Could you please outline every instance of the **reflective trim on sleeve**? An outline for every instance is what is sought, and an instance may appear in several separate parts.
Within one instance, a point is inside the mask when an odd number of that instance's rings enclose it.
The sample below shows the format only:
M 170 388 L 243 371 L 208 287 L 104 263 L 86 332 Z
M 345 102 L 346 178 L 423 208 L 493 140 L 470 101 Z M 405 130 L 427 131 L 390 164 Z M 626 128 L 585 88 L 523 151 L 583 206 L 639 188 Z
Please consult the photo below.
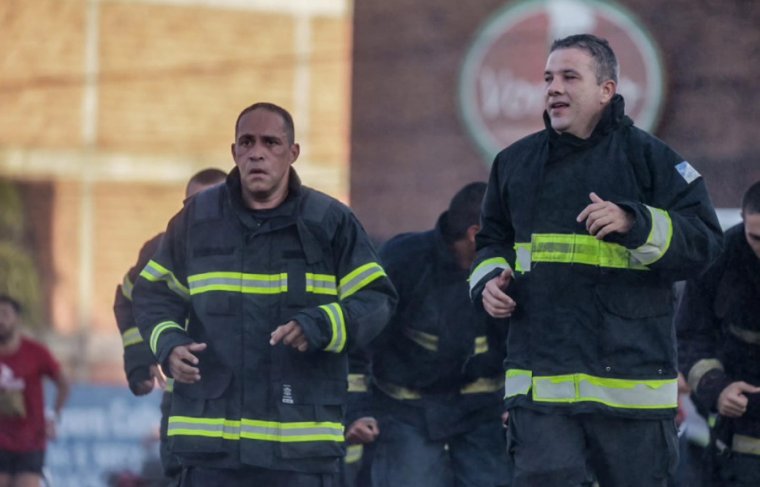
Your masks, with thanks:
M 402 334 L 421 347 L 432 352 L 438 352 L 439 337 L 428 333 L 413 329 L 409 327 L 406 327 L 402 329 Z
M 755 345 L 760 345 L 760 332 L 746 329 L 744 328 L 740 328 L 733 323 L 731 323 L 728 328 L 729 332 L 741 341 L 748 344 Z
M 367 384 L 368 380 L 366 374 L 355 374 L 351 373 L 353 374 L 348 374 L 348 392 L 353 393 L 358 393 L 367 392 L 368 389 Z
M 138 344 L 143 342 L 141 335 L 137 327 L 131 327 L 122 333 L 121 337 L 123 343 L 123 347 L 126 348 L 129 346 Z
M 377 263 L 371 262 L 357 268 L 349 273 L 340 280 L 339 287 L 339 295 L 341 300 L 344 300 L 362 289 L 377 279 L 386 276 L 386 271 Z
M 486 353 L 490 350 L 489 349 L 487 338 L 486 336 L 480 336 L 475 338 L 474 345 L 474 355 Z
M 510 369 L 505 372 L 504 387 L 504 397 L 506 398 L 518 395 L 527 395 L 531 388 L 532 384 L 532 372 L 528 370 L 518 369 Z
M 121 291 L 123 296 L 130 301 L 132 301 L 133 284 L 129 278 L 129 274 L 125 274 L 122 283 L 121 287 Z
M 336 277 L 332 275 L 320 274 L 306 273 L 306 292 L 318 294 L 337 296 L 338 292 L 337 293 Z
M 232 292 L 247 294 L 279 294 L 288 292 L 288 279 L 286 273 L 268 274 L 253 274 L 233 272 L 207 272 L 188 276 L 188 282 L 191 296 L 213 291 Z
M 346 343 L 346 324 L 341 306 L 337 303 L 330 303 L 330 304 L 318 306 L 323 310 L 327 316 L 331 327 L 331 339 L 327 346 L 324 349 L 325 351 L 337 353 L 341 352 L 344 348 Z
M 569 375 L 533 377 L 533 388 L 532 397 L 535 402 L 562 403 L 597 402 L 613 408 L 638 409 L 664 409 L 677 407 L 677 379 L 655 380 L 638 380 L 597 377 L 585 374 L 567 374 Z
M 500 270 L 500 271 L 511 268 L 504 257 L 494 257 L 492 258 L 486 259 L 481 262 L 474 268 L 469 277 L 470 287 L 470 294 L 473 290 L 485 276 L 496 270 Z
M 688 373 L 687 382 L 695 394 L 698 390 L 699 384 L 704 375 L 713 370 L 717 370 L 724 371 L 724 367 L 721 361 L 716 358 L 706 358 L 698 361 L 692 366 Z
M 333 422 L 280 422 L 250 419 L 232 420 L 221 418 L 202 418 L 179 416 L 169 416 L 167 436 L 193 436 L 213 438 L 220 438 L 233 441 L 246 440 L 266 441 L 284 443 L 329 441 L 342 443 L 344 439 L 343 434 L 344 428 L 342 424 Z
M 358 462 L 362 459 L 363 455 L 363 444 L 353 444 L 346 447 L 346 453 L 344 459 L 344 464 L 353 464 Z
M 167 321 L 157 324 L 153 329 L 151 333 L 149 345 L 152 352 L 155 356 L 157 353 L 157 345 L 160 335 L 167 330 L 175 328 L 185 331 L 183 327 L 176 323 L 171 321 Z
M 651 229 L 646 241 L 642 246 L 630 251 L 631 257 L 643 265 L 649 265 L 657 261 L 663 257 L 667 251 L 672 241 L 673 230 L 671 218 L 666 211 L 656 208 L 650 207 L 645 205 L 650 213 L 651 219 Z
M 177 294 L 185 300 L 189 300 L 190 293 L 186 286 L 182 285 L 173 273 L 153 260 L 151 259 L 139 275 L 150 282 L 155 282 L 164 281 L 170 290 L 171 290 Z
M 504 388 L 504 384 L 500 376 L 493 378 L 480 378 L 463 386 L 459 392 L 465 395 L 469 394 L 488 393 L 498 392 Z

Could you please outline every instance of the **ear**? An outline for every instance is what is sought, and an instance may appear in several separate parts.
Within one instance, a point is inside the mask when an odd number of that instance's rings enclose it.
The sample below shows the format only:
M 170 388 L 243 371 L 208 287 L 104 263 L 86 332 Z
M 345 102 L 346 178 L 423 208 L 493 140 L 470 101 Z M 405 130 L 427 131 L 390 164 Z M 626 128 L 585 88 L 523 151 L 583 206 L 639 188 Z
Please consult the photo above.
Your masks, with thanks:
M 473 244 L 475 243 L 475 237 L 477 233 L 478 233 L 480 229 L 480 225 L 475 224 L 477 225 L 471 225 L 471 226 L 467 228 L 466 235 L 468 241 Z
M 601 98 L 600 100 L 602 104 L 608 103 L 616 93 L 616 82 L 612 80 L 608 80 L 603 82 L 600 86 L 600 92 Z
M 295 163 L 295 162 L 300 154 L 300 145 L 297 143 L 293 143 L 290 147 L 289 149 L 291 153 L 291 157 L 292 159 L 291 164 Z
M 235 162 L 235 143 L 232 143 L 230 148 L 232 157 L 234 162 Z

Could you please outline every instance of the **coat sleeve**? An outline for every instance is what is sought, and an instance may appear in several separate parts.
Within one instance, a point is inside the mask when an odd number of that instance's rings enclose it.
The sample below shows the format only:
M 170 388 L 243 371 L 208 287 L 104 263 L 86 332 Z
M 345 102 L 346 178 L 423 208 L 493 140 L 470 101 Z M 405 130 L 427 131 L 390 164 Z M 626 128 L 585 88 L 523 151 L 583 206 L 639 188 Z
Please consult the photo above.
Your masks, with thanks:
M 132 296 L 134 285 L 140 273 L 157 249 L 162 235 L 159 234 L 145 243 L 140 250 L 136 264 L 130 268 L 124 276 L 121 284 L 117 286 L 113 308 L 116 321 L 122 340 L 124 352 L 124 367 L 127 380 L 131 388 L 137 383 L 150 379 L 149 366 L 156 364 L 156 359 L 150 350 L 146 341 L 142 339 L 134 317 Z
M 703 178 L 692 165 L 657 139 L 642 141 L 640 137 L 652 137 L 639 132 L 640 136 L 633 139 L 631 156 L 638 170 L 643 201 L 631 201 L 615 202 L 635 215 L 635 223 L 627 235 L 614 236 L 609 239 L 628 247 L 632 260 L 658 272 L 672 281 L 683 280 L 698 276 L 713 261 L 718 257 L 722 247 L 722 232 Z
M 721 271 L 725 259 L 721 258 L 702 275 L 686 283 L 676 311 L 675 320 L 678 342 L 679 369 L 685 376 L 695 398 L 700 406 L 705 410 L 715 410 L 720 393 L 731 381 L 724 371 L 724 366 L 719 352 L 721 329 L 720 321 L 715 313 L 714 306 L 718 284 L 721 278 Z
M 379 261 L 375 249 L 366 233 L 358 221 L 348 209 L 333 213 L 331 218 L 337 218 L 336 230 L 331 241 L 331 249 L 338 287 L 338 296 L 336 301 L 311 308 L 304 309 L 291 318 L 300 324 L 309 343 L 309 349 L 338 353 L 343 352 L 347 346 L 354 348 L 363 348 L 379 334 L 390 318 L 396 306 L 397 294 Z
M 500 155 L 493 162 L 486 191 L 481 210 L 481 227 L 476 237 L 476 246 L 477 252 L 469 278 L 470 286 L 470 296 L 474 303 L 481 303 L 482 293 L 486 283 L 505 269 L 514 267 L 515 261 L 515 253 L 514 248 L 515 234 L 511 219 L 505 190 L 506 184 L 503 167 L 506 161 L 502 160 Z
M 139 274 L 133 292 L 133 307 L 138 328 L 141 335 L 160 364 L 164 365 L 173 348 L 194 341 L 185 333 L 185 325 L 189 309 L 189 295 L 184 248 L 186 222 L 189 207 L 187 206 L 171 220 L 156 252 Z M 164 367 L 164 372 L 168 372 L 168 367 Z

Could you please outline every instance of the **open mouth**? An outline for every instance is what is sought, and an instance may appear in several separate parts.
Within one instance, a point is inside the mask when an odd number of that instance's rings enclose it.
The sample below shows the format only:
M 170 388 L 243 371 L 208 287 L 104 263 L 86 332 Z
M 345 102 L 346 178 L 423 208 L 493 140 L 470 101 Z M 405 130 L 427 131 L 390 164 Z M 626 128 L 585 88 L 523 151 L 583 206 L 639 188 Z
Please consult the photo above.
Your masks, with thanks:
M 570 105 L 569 104 L 564 102 L 554 102 L 549 104 L 549 108 L 550 110 L 554 110 L 566 108 Z

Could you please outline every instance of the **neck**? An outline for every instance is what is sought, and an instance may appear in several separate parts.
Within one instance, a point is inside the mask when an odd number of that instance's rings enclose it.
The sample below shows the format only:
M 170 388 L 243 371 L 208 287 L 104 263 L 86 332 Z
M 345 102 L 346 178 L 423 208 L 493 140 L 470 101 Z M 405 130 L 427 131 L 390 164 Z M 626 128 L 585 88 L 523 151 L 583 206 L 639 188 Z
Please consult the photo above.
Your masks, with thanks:
M 21 336 L 17 331 L 13 331 L 8 335 L 0 338 L 0 355 L 9 355 L 17 351 L 19 347 L 20 343 Z
M 254 195 L 244 195 L 244 200 L 247 207 L 253 210 L 265 210 L 277 208 L 279 206 L 287 199 L 289 193 L 287 190 L 279 194 L 274 194 L 264 198 L 258 198 Z
M 466 239 L 461 239 L 451 243 L 451 248 L 456 258 L 457 263 L 460 268 L 468 271 L 474 259 L 474 253 L 472 250 L 470 242 Z

